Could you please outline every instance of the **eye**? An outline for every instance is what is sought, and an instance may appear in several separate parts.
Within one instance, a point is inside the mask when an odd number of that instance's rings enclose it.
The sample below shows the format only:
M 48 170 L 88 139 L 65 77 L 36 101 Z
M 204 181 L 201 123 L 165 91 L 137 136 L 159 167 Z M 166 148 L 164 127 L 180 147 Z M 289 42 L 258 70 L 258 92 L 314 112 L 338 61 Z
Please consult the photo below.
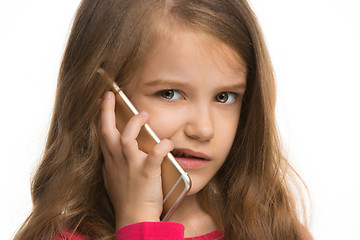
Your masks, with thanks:
M 237 95 L 236 93 L 226 92 L 222 92 L 220 93 L 215 96 L 215 100 L 218 102 L 223 103 L 228 103 L 226 104 L 233 103 L 236 99 Z
M 160 91 L 157 93 L 163 98 L 167 100 L 177 100 L 182 98 L 180 97 L 182 97 L 180 92 L 176 90 L 171 89 L 168 89 Z

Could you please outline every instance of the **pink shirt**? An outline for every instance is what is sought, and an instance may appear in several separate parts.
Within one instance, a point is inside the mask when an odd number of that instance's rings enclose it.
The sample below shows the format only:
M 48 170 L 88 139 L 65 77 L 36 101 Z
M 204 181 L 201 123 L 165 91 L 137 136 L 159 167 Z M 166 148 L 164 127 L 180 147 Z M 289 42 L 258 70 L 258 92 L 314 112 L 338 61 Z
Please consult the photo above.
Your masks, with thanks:
M 142 222 L 128 225 L 118 229 L 115 235 L 115 240 L 185 240 L 223 240 L 224 236 L 220 230 L 216 230 L 207 234 L 195 237 L 189 238 L 184 238 L 184 227 L 182 224 L 173 222 Z M 66 239 L 77 240 L 90 240 L 89 238 L 82 236 L 78 234 L 71 236 L 71 232 L 67 232 L 63 235 L 65 235 Z M 64 240 L 60 235 L 56 240 Z

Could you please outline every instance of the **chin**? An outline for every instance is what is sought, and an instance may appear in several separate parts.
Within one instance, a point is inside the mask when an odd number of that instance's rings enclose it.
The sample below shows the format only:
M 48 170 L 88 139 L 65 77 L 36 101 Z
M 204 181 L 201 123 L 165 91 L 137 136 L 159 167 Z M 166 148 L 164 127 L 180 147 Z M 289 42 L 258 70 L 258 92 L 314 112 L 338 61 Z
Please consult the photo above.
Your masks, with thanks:
M 193 178 L 191 174 L 189 174 L 192 181 L 192 186 L 190 190 L 187 195 L 187 196 L 194 195 L 196 194 L 204 188 L 208 181 L 204 182 L 200 180 L 195 177 L 194 176 Z

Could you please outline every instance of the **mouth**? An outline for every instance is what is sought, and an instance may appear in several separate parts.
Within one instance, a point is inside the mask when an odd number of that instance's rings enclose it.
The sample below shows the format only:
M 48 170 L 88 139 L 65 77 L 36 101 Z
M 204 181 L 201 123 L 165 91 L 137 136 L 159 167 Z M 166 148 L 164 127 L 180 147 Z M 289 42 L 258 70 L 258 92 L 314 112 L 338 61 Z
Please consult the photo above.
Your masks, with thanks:
M 189 149 L 183 149 L 177 148 L 172 151 L 171 152 L 175 158 L 182 167 L 186 169 L 191 168 L 195 168 L 203 166 L 209 162 L 211 160 L 210 157 L 205 154 L 201 152 L 197 152 Z

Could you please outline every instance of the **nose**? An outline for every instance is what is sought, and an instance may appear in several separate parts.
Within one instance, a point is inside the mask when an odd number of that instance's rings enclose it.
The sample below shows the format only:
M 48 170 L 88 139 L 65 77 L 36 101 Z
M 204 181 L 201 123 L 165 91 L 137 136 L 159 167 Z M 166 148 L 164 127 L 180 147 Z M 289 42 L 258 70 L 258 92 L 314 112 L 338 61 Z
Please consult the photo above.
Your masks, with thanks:
M 207 106 L 198 106 L 200 107 L 195 107 L 189 112 L 188 113 L 187 119 L 184 130 L 185 134 L 189 137 L 193 139 L 195 139 L 199 141 L 207 141 L 211 140 L 214 136 L 214 125 L 210 108 Z

